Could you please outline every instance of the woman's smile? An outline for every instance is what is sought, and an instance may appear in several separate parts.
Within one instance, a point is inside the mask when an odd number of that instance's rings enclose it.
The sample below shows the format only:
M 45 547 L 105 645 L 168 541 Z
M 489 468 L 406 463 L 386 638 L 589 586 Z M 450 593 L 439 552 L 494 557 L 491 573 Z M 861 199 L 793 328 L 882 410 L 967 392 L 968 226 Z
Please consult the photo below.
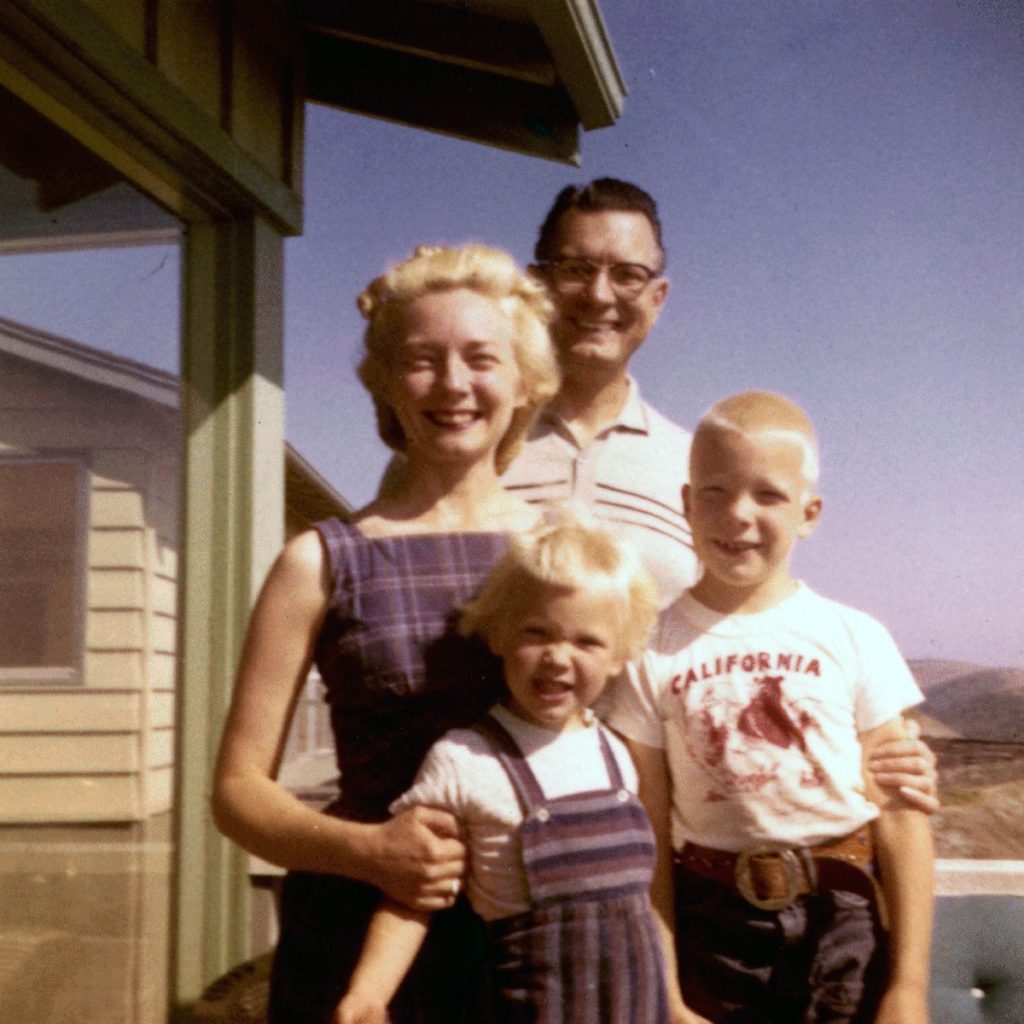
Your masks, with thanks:
M 425 412 L 424 416 L 433 424 L 444 429 L 450 429 L 454 430 L 463 429 L 471 425 L 480 418 L 480 413 L 473 409 L 458 409 L 456 410 L 436 410 Z

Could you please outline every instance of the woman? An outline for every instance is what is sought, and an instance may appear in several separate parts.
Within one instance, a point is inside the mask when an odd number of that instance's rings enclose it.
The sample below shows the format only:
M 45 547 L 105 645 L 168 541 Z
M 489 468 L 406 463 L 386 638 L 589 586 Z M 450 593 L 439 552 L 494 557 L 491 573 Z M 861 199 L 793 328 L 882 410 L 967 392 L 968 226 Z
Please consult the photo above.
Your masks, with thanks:
M 407 458 L 407 469 L 394 488 L 359 512 L 351 525 L 330 521 L 293 539 L 277 558 L 254 610 L 216 771 L 213 803 L 216 822 L 224 833 L 262 858 L 290 868 L 282 898 L 282 933 L 272 977 L 271 1024 L 328 1022 L 358 955 L 379 889 L 421 910 L 451 908 L 466 864 L 453 818 L 422 807 L 388 820 L 387 805 L 410 785 L 426 749 L 448 729 L 473 722 L 493 701 L 501 683 L 497 664 L 484 648 L 457 636 L 452 612 L 472 596 L 505 547 L 505 536 L 533 525 L 538 513 L 503 489 L 498 481 L 538 409 L 556 390 L 558 379 L 547 333 L 550 306 L 542 288 L 501 252 L 470 244 L 460 249 L 424 248 L 367 287 L 358 303 L 368 323 L 360 375 L 374 399 L 381 437 Z M 342 775 L 342 793 L 325 815 L 307 807 L 273 781 L 292 705 L 314 659 L 326 686 Z M 462 904 L 435 916 L 428 945 L 392 1007 L 394 1021 L 458 1021 L 463 997 L 474 988 L 473 926 Z

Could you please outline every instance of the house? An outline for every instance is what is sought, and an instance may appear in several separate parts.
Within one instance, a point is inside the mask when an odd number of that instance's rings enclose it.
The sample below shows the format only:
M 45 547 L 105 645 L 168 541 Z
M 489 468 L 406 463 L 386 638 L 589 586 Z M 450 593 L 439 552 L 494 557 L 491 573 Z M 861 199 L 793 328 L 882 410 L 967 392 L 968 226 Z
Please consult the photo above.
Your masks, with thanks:
M 141 483 L 151 473 L 150 512 L 158 516 L 163 469 L 141 456 L 126 485 L 101 459 L 94 476 L 66 455 L 54 477 L 53 509 L 89 499 L 134 548 L 127 565 L 109 551 L 108 582 L 123 588 L 89 632 L 85 614 L 93 595 L 66 566 L 52 566 L 53 578 L 72 581 L 58 610 L 96 651 L 77 660 L 78 640 L 43 642 L 54 687 L 81 687 L 102 662 L 140 683 L 138 696 L 95 712 L 101 726 L 128 710 L 124 731 L 138 722 L 143 740 L 125 739 L 118 754 L 82 737 L 54 740 L 55 753 L 20 748 L 28 760 L 66 757 L 74 746 L 84 765 L 115 757 L 125 772 L 97 772 L 98 788 L 82 787 L 81 803 L 100 815 L 106 802 L 141 811 L 173 800 L 173 833 L 139 855 L 165 857 L 172 882 L 169 910 L 144 926 L 169 929 L 170 1004 L 180 1009 L 251 951 L 248 860 L 213 829 L 205 801 L 213 758 L 251 603 L 284 534 L 283 341 L 282 308 L 284 237 L 302 232 L 303 110 L 314 101 L 564 163 L 577 161 L 577 131 L 615 124 L 625 91 L 596 0 L 259 0 L 186 3 L 179 0 L 8 0 L 0 6 L 0 252 L 176 238 L 181 246 L 181 360 L 180 521 L 173 574 L 166 519 L 143 525 Z M 39 861 L 72 884 L 82 837 L 60 832 Z M 64 548 L 72 568 L 101 555 L 101 529 Z M 166 967 L 143 951 L 135 965 L 114 965 L 141 978 Z M 150 601 L 160 629 L 145 632 L 134 602 Z M 40 1019 L 0 998 L 0 1020 Z M 51 601 L 21 581 L 15 597 L 19 605 Z M 154 436 L 166 429 L 159 411 L 139 416 Z M 66 963 L 67 951 L 56 938 L 48 960 Z M 162 388 L 142 374 L 134 386 L 158 394 Z M 28 693 L 22 714 L 46 716 Z M 42 933 L 54 922 L 43 915 L 31 925 Z M 25 648 L 42 641 L 14 630 Z M 0 921 L 11 920 L 10 906 L 0 899 Z M 172 661 L 176 700 L 167 700 Z M 63 1019 L 92 1019 L 77 1009 Z

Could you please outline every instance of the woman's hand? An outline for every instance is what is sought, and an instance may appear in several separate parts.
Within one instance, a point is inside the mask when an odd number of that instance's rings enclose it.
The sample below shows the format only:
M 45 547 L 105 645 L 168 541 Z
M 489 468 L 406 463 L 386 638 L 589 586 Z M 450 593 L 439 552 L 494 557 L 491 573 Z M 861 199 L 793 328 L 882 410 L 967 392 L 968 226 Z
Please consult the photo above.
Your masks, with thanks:
M 882 787 L 897 789 L 906 802 L 915 808 L 929 814 L 935 813 L 940 807 L 938 796 L 938 778 L 935 755 L 920 738 L 920 727 L 916 721 L 910 719 L 907 723 L 907 738 L 893 739 L 878 744 L 869 757 L 867 767 L 877 784 Z
M 466 849 L 460 837 L 458 821 L 451 813 L 435 808 L 417 806 L 403 812 L 377 827 L 365 880 L 378 887 L 394 899 L 418 911 L 435 911 L 453 905 L 466 869 Z
M 465 870 L 466 856 L 455 819 L 445 811 L 418 807 L 379 825 L 329 817 L 305 805 L 274 780 L 295 694 L 306 678 L 329 592 L 325 555 L 318 535 L 310 530 L 290 541 L 273 566 L 254 610 L 216 770 L 212 803 L 216 822 L 223 832 L 249 851 L 286 868 L 354 877 L 384 890 L 389 896 L 417 910 L 432 911 L 452 905 Z

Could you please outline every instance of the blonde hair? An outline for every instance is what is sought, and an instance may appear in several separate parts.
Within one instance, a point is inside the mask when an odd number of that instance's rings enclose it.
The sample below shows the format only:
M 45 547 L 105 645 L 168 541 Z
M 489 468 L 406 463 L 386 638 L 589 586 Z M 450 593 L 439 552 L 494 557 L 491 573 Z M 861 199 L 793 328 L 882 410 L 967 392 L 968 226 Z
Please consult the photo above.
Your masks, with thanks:
M 463 610 L 459 630 L 467 636 L 477 632 L 497 652 L 526 613 L 539 588 L 578 590 L 605 597 L 617 605 L 617 657 L 625 661 L 640 655 L 658 612 L 658 591 L 655 582 L 632 547 L 618 540 L 589 513 L 578 507 L 564 504 L 549 507 L 544 523 L 532 530 L 512 538 L 508 551 L 493 568 L 479 596 Z
M 357 372 L 374 401 L 379 435 L 393 450 L 404 452 L 407 440 L 394 412 L 385 397 L 395 365 L 395 354 L 400 338 L 402 310 L 409 304 L 427 293 L 465 288 L 493 300 L 513 325 L 513 353 L 526 396 L 526 405 L 514 412 L 510 426 L 498 446 L 495 458 L 498 473 L 503 472 L 513 459 L 538 411 L 556 392 L 561 381 L 548 329 L 554 310 L 543 284 L 521 270 L 511 257 L 499 250 L 472 243 L 459 247 L 419 246 L 410 257 L 371 282 L 358 297 L 357 306 L 367 322 L 364 338 L 365 351 Z
M 806 490 L 812 490 L 817 484 L 820 467 L 819 447 L 813 423 L 807 413 L 793 401 L 777 393 L 765 391 L 747 391 L 730 396 L 714 404 L 702 417 L 695 431 L 693 442 L 694 450 L 702 437 L 714 430 L 727 430 L 771 440 L 787 441 L 799 447 L 803 455 L 801 471 Z

